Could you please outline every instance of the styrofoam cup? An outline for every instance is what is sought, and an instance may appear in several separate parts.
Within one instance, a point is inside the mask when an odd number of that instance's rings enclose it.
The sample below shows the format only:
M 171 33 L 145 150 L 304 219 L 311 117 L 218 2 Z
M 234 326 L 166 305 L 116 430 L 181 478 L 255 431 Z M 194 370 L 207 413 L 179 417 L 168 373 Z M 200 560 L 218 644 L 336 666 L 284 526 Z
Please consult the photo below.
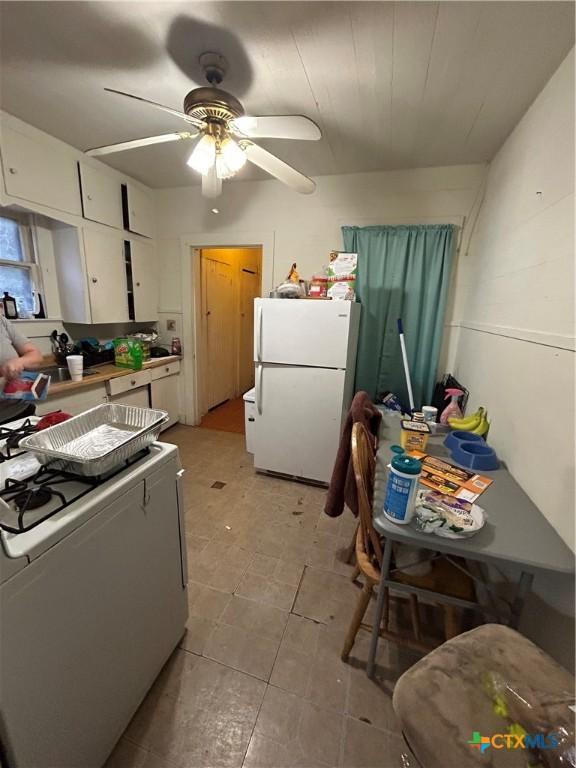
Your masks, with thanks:
M 68 368 L 72 381 L 81 381 L 83 377 L 83 355 L 70 355 L 66 357 Z

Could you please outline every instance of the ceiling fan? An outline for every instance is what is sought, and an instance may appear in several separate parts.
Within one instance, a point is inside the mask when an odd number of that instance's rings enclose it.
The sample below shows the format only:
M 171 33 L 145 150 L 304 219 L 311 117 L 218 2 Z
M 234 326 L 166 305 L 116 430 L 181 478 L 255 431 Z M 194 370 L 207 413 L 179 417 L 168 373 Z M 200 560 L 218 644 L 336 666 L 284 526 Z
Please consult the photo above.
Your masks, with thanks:
M 227 61 L 220 54 L 204 53 L 199 58 L 210 86 L 196 88 L 186 95 L 182 112 L 138 96 L 105 87 L 106 91 L 137 100 L 178 117 L 187 122 L 188 130 L 128 141 L 87 150 L 85 154 L 93 157 L 150 145 L 181 140 L 195 142 L 186 164 L 202 175 L 202 195 L 213 199 L 221 193 L 223 179 L 231 178 L 242 168 L 247 160 L 300 193 L 309 194 L 315 190 L 315 182 L 254 142 L 254 138 L 269 138 L 303 140 L 317 140 L 321 138 L 320 129 L 311 119 L 300 115 L 251 117 L 245 114 L 242 104 L 233 96 L 219 87 L 227 70 Z

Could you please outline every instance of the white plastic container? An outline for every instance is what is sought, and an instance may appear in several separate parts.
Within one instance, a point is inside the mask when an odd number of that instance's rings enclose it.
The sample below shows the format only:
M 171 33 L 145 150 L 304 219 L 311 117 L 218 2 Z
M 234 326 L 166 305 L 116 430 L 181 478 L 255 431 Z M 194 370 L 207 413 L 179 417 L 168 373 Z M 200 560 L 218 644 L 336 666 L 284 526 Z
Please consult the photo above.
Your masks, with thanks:
M 255 438 L 254 434 L 255 428 L 256 409 L 255 400 L 255 387 L 243 394 L 245 417 L 245 426 L 246 448 L 247 452 L 254 453 L 254 442 Z
M 433 406 L 428 406 L 426 405 L 421 408 L 424 418 L 425 422 L 430 425 L 436 423 L 438 414 L 438 409 Z
M 391 446 L 395 454 L 388 466 L 388 477 L 383 506 L 383 514 L 389 520 L 398 524 L 408 524 L 414 515 L 415 507 L 415 499 L 418 488 L 419 479 L 421 474 L 421 462 L 405 454 L 400 446 Z

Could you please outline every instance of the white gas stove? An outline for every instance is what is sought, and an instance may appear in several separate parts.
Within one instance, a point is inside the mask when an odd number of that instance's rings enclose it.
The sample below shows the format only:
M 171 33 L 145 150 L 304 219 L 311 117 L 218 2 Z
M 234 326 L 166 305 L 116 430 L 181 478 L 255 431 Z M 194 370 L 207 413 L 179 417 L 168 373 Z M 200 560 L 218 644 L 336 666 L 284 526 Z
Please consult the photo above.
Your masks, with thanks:
M 102 765 L 184 631 L 187 614 L 186 585 L 187 580 L 179 458 L 176 446 L 155 442 L 148 451 L 104 477 L 94 479 L 65 474 L 40 465 L 32 455 L 19 450 L 16 430 L 22 429 L 25 419 L 0 427 L 0 612 L 0 763 L 10 768 L 95 768 Z M 31 429 L 38 420 L 32 418 L 26 421 Z

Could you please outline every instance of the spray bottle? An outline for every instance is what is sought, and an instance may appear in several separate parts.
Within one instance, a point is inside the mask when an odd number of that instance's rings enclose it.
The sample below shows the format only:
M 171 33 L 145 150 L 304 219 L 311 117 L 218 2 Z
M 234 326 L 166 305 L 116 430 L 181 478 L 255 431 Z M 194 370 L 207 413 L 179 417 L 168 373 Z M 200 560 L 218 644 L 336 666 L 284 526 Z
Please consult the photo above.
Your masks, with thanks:
M 461 390 L 456 388 L 447 388 L 446 391 L 445 399 L 451 398 L 450 402 L 441 413 L 440 420 L 440 424 L 448 424 L 448 418 L 464 418 L 457 399 L 465 393 Z
M 388 467 L 388 477 L 383 508 L 384 516 L 393 522 L 400 524 L 406 524 L 410 522 L 415 510 L 415 499 L 422 468 L 422 464 L 418 459 L 408 456 L 400 446 L 392 445 L 391 449 L 394 455 Z

